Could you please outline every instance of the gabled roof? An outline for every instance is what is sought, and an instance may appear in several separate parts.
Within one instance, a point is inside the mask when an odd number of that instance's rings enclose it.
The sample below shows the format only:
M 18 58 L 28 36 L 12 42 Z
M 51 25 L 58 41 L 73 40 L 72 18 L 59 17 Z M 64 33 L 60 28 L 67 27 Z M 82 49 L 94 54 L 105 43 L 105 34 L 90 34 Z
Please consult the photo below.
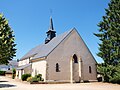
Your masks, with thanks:
M 7 65 L 12 66 L 16 66 L 14 67 L 18 66 L 18 62 L 16 60 L 12 60 L 8 62 L 10 63 Z
M 9 68 L 9 66 L 4 64 L 2 64 L 1 66 L 0 64 L 0 69 L 3 68 Z
M 32 65 L 30 64 L 32 63 L 20 66 L 17 68 L 15 69 L 20 70 L 26 68 Z
M 32 59 L 36 59 L 48 56 L 61 42 L 74 30 L 77 30 L 74 28 L 60 35 L 58 35 L 58 36 L 53 38 L 50 42 L 46 44 L 42 44 L 37 46 L 29 51 L 28 53 L 21 58 L 21 60 L 28 59 L 26 58 L 32 57 Z

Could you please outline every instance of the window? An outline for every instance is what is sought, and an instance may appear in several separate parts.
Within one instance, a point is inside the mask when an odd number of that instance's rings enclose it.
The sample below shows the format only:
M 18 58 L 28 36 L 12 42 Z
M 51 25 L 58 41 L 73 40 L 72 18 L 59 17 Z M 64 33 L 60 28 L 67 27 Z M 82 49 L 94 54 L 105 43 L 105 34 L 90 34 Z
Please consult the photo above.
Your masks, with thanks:
M 76 54 L 73 55 L 74 63 L 78 63 L 78 59 L 76 55 Z
M 56 72 L 60 72 L 59 64 L 57 62 L 56 65 Z
M 89 73 L 92 73 L 91 66 L 89 66 Z

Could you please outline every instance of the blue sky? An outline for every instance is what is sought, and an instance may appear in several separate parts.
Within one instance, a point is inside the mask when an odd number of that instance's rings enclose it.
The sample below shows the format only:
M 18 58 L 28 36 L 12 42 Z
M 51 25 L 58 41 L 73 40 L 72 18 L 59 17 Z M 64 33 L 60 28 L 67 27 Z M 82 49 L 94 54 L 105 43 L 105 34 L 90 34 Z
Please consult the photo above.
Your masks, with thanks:
M 102 59 L 97 56 L 96 54 L 98 51 L 98 44 L 97 44 L 99 41 L 97 37 L 93 35 L 93 33 L 97 33 L 99 28 L 98 29 L 97 24 L 102 20 L 102 16 L 105 15 L 105 8 L 107 8 L 110 0 L 0 0 L 0 13 L 3 13 L 5 17 L 9 20 L 9 24 L 14 31 L 15 36 L 16 40 L 15 43 L 17 44 L 16 48 L 17 48 L 16 58 L 14 59 L 19 59 L 25 54 L 32 48 L 42 43 L 44 43 L 44 41 L 46 37 L 46 33 L 48 29 L 49 25 L 50 16 L 52 16 L 55 30 L 56 30 L 57 34 L 58 35 L 64 32 L 69 30 L 74 27 L 76 28 L 85 42 L 95 58 L 97 62 L 102 62 Z M 52 10 L 52 13 L 49 12 Z

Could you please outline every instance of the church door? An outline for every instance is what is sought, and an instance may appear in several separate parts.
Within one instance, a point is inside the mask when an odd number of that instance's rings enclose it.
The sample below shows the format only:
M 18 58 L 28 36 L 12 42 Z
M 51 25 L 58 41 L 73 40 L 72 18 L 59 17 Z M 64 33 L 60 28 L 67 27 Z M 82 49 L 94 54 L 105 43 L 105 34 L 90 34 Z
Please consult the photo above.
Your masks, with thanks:
M 73 81 L 77 82 L 81 81 L 79 79 L 79 64 L 78 59 L 75 53 L 73 56 Z

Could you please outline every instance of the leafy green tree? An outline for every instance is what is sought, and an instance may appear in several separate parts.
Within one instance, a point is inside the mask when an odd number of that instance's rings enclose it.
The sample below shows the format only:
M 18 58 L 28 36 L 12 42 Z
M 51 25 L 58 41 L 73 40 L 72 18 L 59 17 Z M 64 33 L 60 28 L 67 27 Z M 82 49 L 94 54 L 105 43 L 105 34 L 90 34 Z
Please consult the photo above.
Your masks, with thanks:
M 102 64 L 98 64 L 97 68 L 97 72 L 98 72 L 103 75 L 105 83 L 106 82 L 110 82 L 110 78 L 111 80 L 114 76 L 114 75 L 117 71 L 115 66 L 111 65 L 109 65 L 105 66 L 103 62 Z
M 112 77 L 110 77 L 109 82 L 116 83 L 120 84 L 120 63 L 114 67 L 116 71 L 116 73 L 115 71 Z
M 99 51 L 98 56 L 102 58 L 103 59 L 105 64 L 113 65 L 114 64 L 118 64 L 116 63 L 120 62 L 120 0 L 111 0 L 111 2 L 107 5 L 109 6 L 108 9 L 105 9 L 106 13 L 106 14 L 107 15 L 103 16 L 103 20 L 98 24 L 99 29 L 100 27 L 99 32 L 101 33 L 95 34 L 99 39 L 102 42 L 98 45 L 100 46 L 99 49 L 100 53 Z
M 94 35 L 96 35 L 99 39 L 100 40 L 99 47 L 99 53 L 97 55 L 103 59 L 104 63 L 103 62 L 102 66 L 100 66 L 97 68 L 101 70 L 99 71 L 102 72 L 104 77 L 104 80 L 107 82 L 114 82 L 114 79 L 116 83 L 120 83 L 118 82 L 120 80 L 120 78 L 117 82 L 116 78 L 117 79 L 119 78 L 120 74 L 120 73 L 118 73 L 120 69 L 117 69 L 119 64 L 120 64 L 120 0 L 111 0 L 109 4 L 108 5 L 108 9 L 105 9 L 106 13 L 105 16 L 102 17 L 102 22 L 101 20 L 99 24 L 98 25 L 99 29 L 99 33 L 94 33 Z
M 15 37 L 13 34 L 13 29 L 12 31 L 8 23 L 8 22 L 2 14 L 0 12 L 0 64 L 7 64 L 9 60 L 12 60 L 15 55 L 16 51 L 15 46 L 17 45 L 14 43 L 15 39 L 14 37 Z

